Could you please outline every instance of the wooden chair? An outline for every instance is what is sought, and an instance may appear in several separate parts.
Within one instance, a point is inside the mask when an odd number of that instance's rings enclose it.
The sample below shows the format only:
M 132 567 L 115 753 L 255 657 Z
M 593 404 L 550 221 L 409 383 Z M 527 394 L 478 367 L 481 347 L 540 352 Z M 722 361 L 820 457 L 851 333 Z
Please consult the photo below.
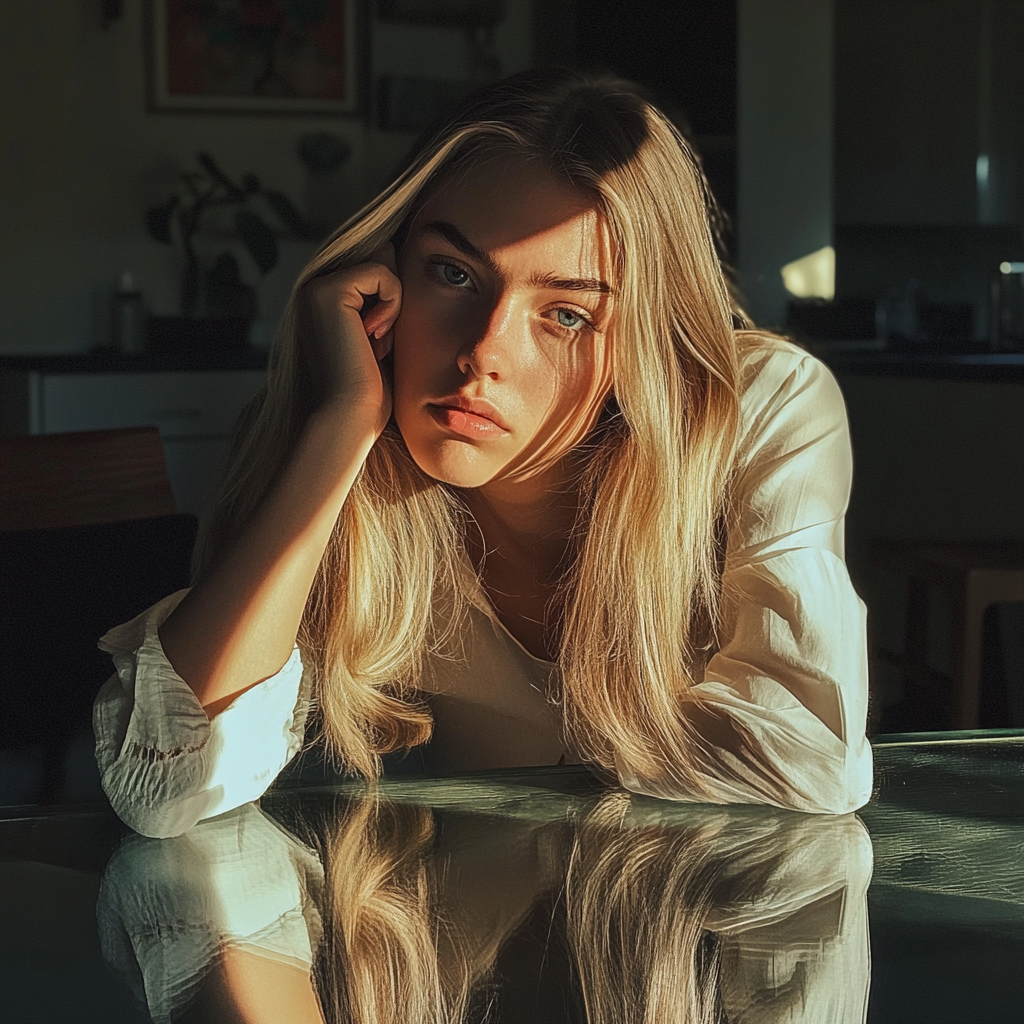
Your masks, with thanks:
M 98 650 L 95 642 L 110 627 L 129 620 L 158 599 L 189 584 L 189 564 L 197 526 L 194 515 L 177 515 L 156 428 L 135 429 L 0 439 L 0 749 L 28 765 L 40 756 L 41 783 L 24 802 L 51 802 L 63 793 L 68 752 L 87 727 L 95 692 L 112 671 L 111 658 Z
M 942 705 L 938 714 L 955 730 L 979 729 L 980 720 L 984 617 L 986 608 L 995 603 L 1024 601 L 1024 541 L 984 542 L 883 540 L 873 543 L 870 553 L 871 561 L 879 567 L 908 577 L 908 598 L 903 656 L 882 649 L 876 653 L 881 660 L 897 665 L 902 673 L 908 702 L 919 707 Z M 933 670 L 927 663 L 929 591 L 940 588 L 949 595 L 953 612 L 953 663 L 951 678 Z
M 176 510 L 166 469 L 162 444 L 156 427 L 32 436 L 0 439 L 0 531 L 80 526 L 173 514 Z

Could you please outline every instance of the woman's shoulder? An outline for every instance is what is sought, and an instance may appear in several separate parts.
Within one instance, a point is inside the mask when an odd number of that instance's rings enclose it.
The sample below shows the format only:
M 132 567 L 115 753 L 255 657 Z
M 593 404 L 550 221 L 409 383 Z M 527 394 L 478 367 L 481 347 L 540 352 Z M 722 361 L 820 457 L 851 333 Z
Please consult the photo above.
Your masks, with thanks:
M 762 447 L 769 438 L 780 440 L 784 437 L 794 444 L 841 429 L 847 431 L 845 402 L 837 381 L 827 366 L 813 355 L 787 339 L 768 333 L 745 331 L 737 334 L 740 362 L 741 459 L 745 448 L 748 458 L 752 449 Z
M 831 372 L 822 361 L 790 340 L 774 334 L 751 331 L 737 332 L 740 372 L 740 393 L 744 402 L 763 396 L 767 398 L 781 391 L 793 391 L 812 386 L 822 389 L 838 388 Z

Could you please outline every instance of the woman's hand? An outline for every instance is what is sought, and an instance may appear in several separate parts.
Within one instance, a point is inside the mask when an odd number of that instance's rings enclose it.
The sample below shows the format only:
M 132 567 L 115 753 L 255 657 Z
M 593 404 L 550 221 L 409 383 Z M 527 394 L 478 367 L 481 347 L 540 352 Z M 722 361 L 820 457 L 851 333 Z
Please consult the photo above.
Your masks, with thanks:
M 392 328 L 401 308 L 401 284 L 397 276 L 394 248 L 388 243 L 374 253 L 371 261 L 314 279 L 305 285 L 314 351 L 318 354 L 319 372 L 323 374 L 324 404 L 342 403 L 350 417 L 354 410 L 362 410 L 373 424 L 374 436 L 378 438 L 390 418 L 392 400 L 389 370 L 381 362 L 392 349 Z

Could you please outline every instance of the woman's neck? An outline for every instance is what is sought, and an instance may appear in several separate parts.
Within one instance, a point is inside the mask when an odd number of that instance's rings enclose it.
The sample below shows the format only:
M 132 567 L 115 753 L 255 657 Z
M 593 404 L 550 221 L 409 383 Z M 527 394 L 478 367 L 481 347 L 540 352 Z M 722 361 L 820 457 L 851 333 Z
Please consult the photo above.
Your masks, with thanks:
M 535 657 L 556 660 L 561 629 L 556 605 L 559 584 L 572 559 L 572 537 L 577 515 L 577 492 L 563 480 L 495 482 L 462 494 L 473 519 L 466 536 L 467 549 L 492 605 L 507 630 Z
M 474 521 L 468 532 L 467 541 L 471 554 L 480 554 L 473 559 L 479 567 L 484 551 L 489 560 L 496 555 L 501 562 L 541 570 L 546 564 L 553 573 L 563 560 L 577 518 L 578 502 L 575 488 L 560 474 L 552 480 L 552 474 L 545 478 L 534 478 L 524 481 L 494 481 L 480 488 L 464 491 L 463 497 Z M 538 583 L 550 583 L 549 573 L 538 573 Z

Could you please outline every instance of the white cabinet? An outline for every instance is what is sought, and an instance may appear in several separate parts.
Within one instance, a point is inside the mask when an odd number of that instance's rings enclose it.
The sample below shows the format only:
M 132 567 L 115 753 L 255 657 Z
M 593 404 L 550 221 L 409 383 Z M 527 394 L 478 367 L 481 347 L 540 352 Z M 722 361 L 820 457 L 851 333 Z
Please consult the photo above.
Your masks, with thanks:
M 164 446 L 169 478 L 179 511 L 199 514 L 222 468 L 232 427 L 240 411 L 265 383 L 266 373 L 260 370 L 219 370 L 209 371 L 125 372 L 57 372 L 31 371 L 5 375 L 3 393 L 12 410 L 20 406 L 22 423 L 13 422 L 10 410 L 5 418 L 9 432 L 37 434 L 122 428 L 153 425 L 159 429 Z

